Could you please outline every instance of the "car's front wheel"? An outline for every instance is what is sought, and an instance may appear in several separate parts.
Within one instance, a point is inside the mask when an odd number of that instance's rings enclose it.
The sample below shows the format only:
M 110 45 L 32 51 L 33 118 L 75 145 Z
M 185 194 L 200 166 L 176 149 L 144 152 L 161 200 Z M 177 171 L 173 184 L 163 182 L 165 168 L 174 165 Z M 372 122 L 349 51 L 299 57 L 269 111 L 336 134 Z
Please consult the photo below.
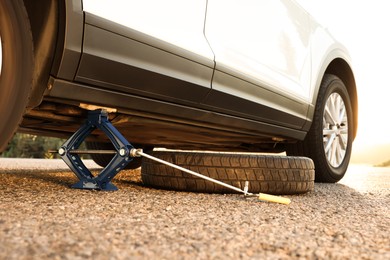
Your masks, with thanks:
M 8 142 L 13 135 L 22 119 L 32 87 L 33 69 L 33 46 L 32 35 L 30 27 L 30 23 L 24 5 L 23 1 L 15 0 L 1 0 L 0 3 L 0 111 L 1 115 L 0 126 L 0 152 L 4 150 Z
M 287 150 L 287 155 L 297 155 L 310 157 L 314 161 L 316 169 L 315 177 L 317 182 L 326 182 L 333 183 L 338 181 L 344 176 L 348 166 L 352 150 L 353 132 L 353 121 L 350 97 L 346 88 L 341 79 L 334 75 L 326 74 L 323 79 L 317 100 L 313 122 L 311 128 L 304 141 L 289 146 Z

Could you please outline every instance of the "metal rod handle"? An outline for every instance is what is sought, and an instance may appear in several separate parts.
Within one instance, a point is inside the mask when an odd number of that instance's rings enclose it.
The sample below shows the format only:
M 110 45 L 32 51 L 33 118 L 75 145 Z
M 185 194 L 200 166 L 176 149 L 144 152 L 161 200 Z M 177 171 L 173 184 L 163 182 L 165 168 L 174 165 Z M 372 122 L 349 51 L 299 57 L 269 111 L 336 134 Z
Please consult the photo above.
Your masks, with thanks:
M 72 154 L 115 154 L 118 152 L 115 150 L 70 150 L 69 153 Z
M 143 156 L 150 159 L 169 166 L 182 171 L 198 177 L 212 182 L 223 186 L 230 189 L 234 190 L 238 192 L 243 193 L 246 195 L 254 195 L 251 193 L 249 193 L 236 187 L 217 180 L 211 178 L 206 176 L 190 170 L 171 163 L 152 156 L 148 154 L 144 153 L 139 149 L 135 150 L 135 154 Z

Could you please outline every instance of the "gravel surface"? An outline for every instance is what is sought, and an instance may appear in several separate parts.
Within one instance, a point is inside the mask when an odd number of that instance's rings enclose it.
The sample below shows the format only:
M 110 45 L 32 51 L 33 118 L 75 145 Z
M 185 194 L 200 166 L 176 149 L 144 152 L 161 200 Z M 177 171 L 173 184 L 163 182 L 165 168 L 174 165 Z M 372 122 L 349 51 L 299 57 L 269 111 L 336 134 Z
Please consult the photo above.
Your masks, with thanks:
M 158 190 L 142 187 L 139 171 L 123 171 L 113 180 L 120 190 L 115 192 L 101 192 L 69 189 L 77 180 L 73 173 L 69 172 L 63 162 L 58 160 L 44 160 L 0 159 L 0 259 L 234 259 L 369 259 L 390 259 L 390 238 L 389 234 L 390 218 L 390 168 L 351 167 L 341 184 L 316 184 L 314 191 L 304 195 L 286 196 L 293 200 L 289 206 L 258 201 L 254 198 L 246 199 L 238 195 L 201 194 Z M 88 162 L 89 167 L 95 167 L 93 163 Z

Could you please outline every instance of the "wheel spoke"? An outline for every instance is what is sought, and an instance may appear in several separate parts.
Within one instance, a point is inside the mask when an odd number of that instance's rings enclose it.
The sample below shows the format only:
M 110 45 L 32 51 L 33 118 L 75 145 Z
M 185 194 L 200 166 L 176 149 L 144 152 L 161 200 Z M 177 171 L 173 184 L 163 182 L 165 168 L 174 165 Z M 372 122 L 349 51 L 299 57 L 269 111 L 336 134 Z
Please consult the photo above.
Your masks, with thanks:
M 348 128 L 343 127 L 343 128 L 340 129 L 340 135 L 347 135 L 348 133 Z
M 334 119 L 331 111 L 329 107 L 327 105 L 325 108 L 325 112 L 324 119 L 326 122 L 331 124 L 334 125 L 337 123 L 335 119 Z
M 341 148 L 345 151 L 347 148 L 347 143 L 348 137 L 344 135 L 340 135 L 339 138 L 339 143 Z
M 335 163 L 340 164 L 341 164 L 343 160 L 344 156 L 344 150 L 342 146 L 342 142 L 341 142 L 339 137 L 339 142 L 337 142 L 337 162 Z
M 331 164 L 335 164 L 336 157 L 336 153 L 337 149 L 336 142 L 332 142 L 331 147 L 331 149 L 328 156 L 329 160 Z
M 331 95 L 332 99 L 332 103 L 334 109 L 333 110 L 333 116 L 336 122 L 336 124 L 340 123 L 340 109 L 341 105 L 340 104 L 340 100 L 339 96 L 338 96 L 334 94 Z
M 326 136 L 330 136 L 335 133 L 333 130 L 329 129 L 324 129 L 323 131 L 323 135 Z
M 346 109 L 344 105 L 343 105 L 340 111 L 339 116 L 338 124 L 342 125 L 341 124 L 343 123 L 346 116 Z
M 328 153 L 330 148 L 331 148 L 334 142 L 334 140 L 336 136 L 337 135 L 333 134 L 331 135 L 330 136 L 328 140 L 327 139 L 326 146 L 324 143 L 325 147 L 325 153 Z

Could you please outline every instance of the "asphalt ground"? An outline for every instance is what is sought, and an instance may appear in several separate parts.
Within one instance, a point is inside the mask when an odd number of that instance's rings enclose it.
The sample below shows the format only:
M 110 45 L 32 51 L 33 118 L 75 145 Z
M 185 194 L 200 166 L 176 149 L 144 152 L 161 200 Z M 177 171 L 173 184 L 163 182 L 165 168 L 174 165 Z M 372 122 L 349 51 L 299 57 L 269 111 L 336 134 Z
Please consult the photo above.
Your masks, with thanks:
M 316 184 L 313 192 L 301 195 L 285 196 L 293 200 L 289 206 L 259 201 L 255 198 L 246 199 L 239 195 L 203 194 L 160 190 L 144 187 L 140 179 L 140 171 L 123 171 L 113 180 L 120 190 L 113 192 L 103 192 L 69 189 L 78 180 L 61 160 L 0 159 L 0 259 L 390 259 L 390 168 L 377 168 L 352 165 L 343 180 L 336 184 Z M 89 167 L 95 167 L 92 162 L 88 162 Z

